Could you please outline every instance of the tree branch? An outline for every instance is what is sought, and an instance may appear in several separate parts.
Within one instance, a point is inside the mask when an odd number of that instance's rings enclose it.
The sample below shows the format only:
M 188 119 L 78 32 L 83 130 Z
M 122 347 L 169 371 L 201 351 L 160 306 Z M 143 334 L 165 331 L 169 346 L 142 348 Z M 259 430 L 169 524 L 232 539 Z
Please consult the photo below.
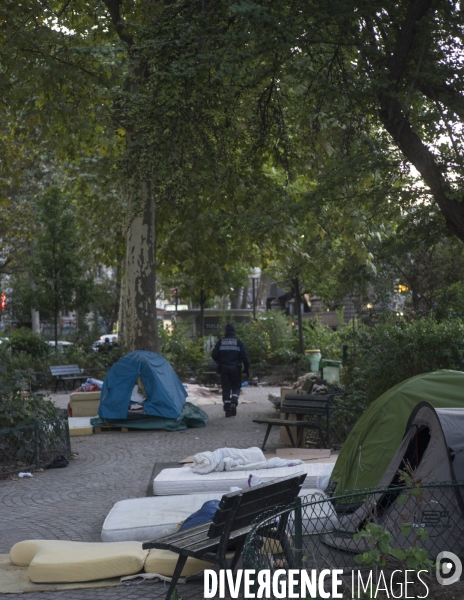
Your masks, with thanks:
M 103 0 L 107 8 L 116 31 L 116 32 L 120 39 L 130 46 L 134 45 L 134 40 L 132 36 L 125 32 L 124 22 L 121 15 L 120 9 L 122 4 L 122 0 Z
M 433 0 L 415 0 L 411 5 L 399 32 L 394 49 L 389 61 L 390 81 L 392 82 L 394 90 L 398 91 L 401 79 L 405 73 L 410 56 L 410 52 L 417 33 L 417 23 L 423 18 L 433 5 Z
M 446 220 L 447 226 L 450 231 L 464 241 L 464 204 L 451 197 L 452 190 L 436 162 L 432 153 L 413 130 L 408 119 L 404 113 L 398 99 L 387 93 L 378 93 L 381 107 L 379 114 L 381 121 L 407 159 L 415 166 L 430 189 Z

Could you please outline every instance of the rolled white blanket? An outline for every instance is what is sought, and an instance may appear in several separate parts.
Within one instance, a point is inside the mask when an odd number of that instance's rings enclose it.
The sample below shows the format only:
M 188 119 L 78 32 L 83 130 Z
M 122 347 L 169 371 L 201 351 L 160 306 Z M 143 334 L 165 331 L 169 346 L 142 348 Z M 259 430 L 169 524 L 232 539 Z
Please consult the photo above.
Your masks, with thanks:
M 216 471 L 236 471 L 256 469 L 266 469 L 279 467 L 292 466 L 302 464 L 302 460 L 287 460 L 277 457 L 267 460 L 261 450 L 256 447 L 246 449 L 224 448 L 213 451 L 207 451 L 194 455 L 192 469 L 194 473 L 201 474 L 207 474 Z

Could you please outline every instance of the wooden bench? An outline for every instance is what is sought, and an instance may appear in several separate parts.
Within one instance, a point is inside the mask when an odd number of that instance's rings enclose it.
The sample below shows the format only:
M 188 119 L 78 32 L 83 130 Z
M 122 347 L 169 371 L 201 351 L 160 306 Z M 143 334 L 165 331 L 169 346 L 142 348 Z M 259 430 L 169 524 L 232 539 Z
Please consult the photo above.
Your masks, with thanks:
M 242 552 L 245 539 L 250 530 L 255 519 L 265 511 L 281 505 L 290 504 L 298 495 L 307 474 L 302 473 L 269 482 L 241 491 L 233 492 L 222 496 L 219 507 L 212 520 L 204 524 L 166 536 L 160 539 L 142 544 L 144 549 L 158 548 L 168 550 L 179 555 L 173 576 L 165 600 L 170 599 L 189 556 L 216 564 L 223 569 L 230 569 L 234 571 Z M 279 541 L 286 556 L 291 560 L 290 544 L 286 530 L 288 514 L 279 516 L 279 522 L 272 534 L 273 538 Z M 234 554 L 229 564 L 226 555 L 228 546 L 234 544 Z M 271 536 L 267 531 L 266 536 Z
M 319 433 L 322 445 L 329 447 L 330 443 L 330 407 L 334 394 L 287 394 L 277 412 L 285 414 L 285 419 L 270 418 L 254 419 L 253 422 L 260 424 L 266 424 L 267 428 L 262 447 L 263 452 L 271 429 L 276 426 L 285 427 L 291 443 L 293 447 L 300 447 L 301 441 L 306 429 L 316 429 Z M 298 428 L 297 439 L 294 441 L 290 427 Z M 298 419 L 299 416 L 313 416 L 317 418 L 311 421 L 304 419 Z M 325 418 L 325 437 L 323 431 L 322 422 Z M 290 414 L 296 415 L 297 419 L 289 419 Z
M 58 386 L 60 382 L 62 383 L 66 392 L 68 391 L 67 384 L 68 381 L 85 381 L 89 375 L 83 374 L 81 370 L 77 364 L 73 365 L 67 365 L 51 366 L 49 367 L 51 375 L 55 380 L 55 392 L 57 392 Z

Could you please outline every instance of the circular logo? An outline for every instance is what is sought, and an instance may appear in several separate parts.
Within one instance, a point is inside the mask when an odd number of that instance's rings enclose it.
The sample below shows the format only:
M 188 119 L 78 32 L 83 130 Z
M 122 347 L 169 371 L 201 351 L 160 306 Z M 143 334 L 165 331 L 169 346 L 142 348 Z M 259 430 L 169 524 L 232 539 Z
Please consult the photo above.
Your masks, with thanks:
M 437 555 L 436 562 L 436 576 L 438 583 L 444 586 L 453 584 L 459 580 L 462 574 L 462 563 L 458 556 L 451 552 L 443 551 Z

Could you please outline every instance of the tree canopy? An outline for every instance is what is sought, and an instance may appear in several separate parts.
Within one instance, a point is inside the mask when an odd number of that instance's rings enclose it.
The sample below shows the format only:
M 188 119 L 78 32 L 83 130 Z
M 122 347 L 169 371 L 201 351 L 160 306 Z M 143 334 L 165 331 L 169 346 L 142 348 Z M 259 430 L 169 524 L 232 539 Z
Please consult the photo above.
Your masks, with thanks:
M 463 164 L 461 135 L 463 113 L 462 78 L 463 22 L 459 5 L 451 0 L 373 1 L 357 3 L 339 0 L 327 7 L 312 1 L 223 0 L 124 3 L 120 0 L 45 0 L 41 2 L 6 3 L 2 7 L 0 89 L 2 93 L 0 143 L 2 155 L 0 208 L 17 229 L 2 231 L 2 263 L 7 267 L 19 246 L 26 253 L 30 232 L 25 218 L 35 195 L 52 182 L 69 191 L 94 256 L 107 264 L 121 264 L 124 236 L 126 241 L 121 317 L 122 337 L 129 347 L 158 348 L 155 298 L 157 256 L 187 271 L 197 264 L 195 288 L 204 289 L 200 274 L 214 267 L 223 275 L 231 262 L 254 256 L 263 266 L 291 261 L 298 278 L 327 296 L 342 292 L 341 274 L 374 269 L 380 241 L 390 237 L 413 206 L 424 202 L 436 207 L 450 233 L 464 241 Z M 218 231 L 226 237 L 233 218 L 235 243 L 215 246 Z M 197 243 L 187 223 L 210 232 L 206 243 Z M 32 168 L 47 174 L 27 189 L 26 178 Z M 179 229 L 187 257 L 171 242 Z M 211 228 L 211 220 L 223 220 L 217 228 Z

